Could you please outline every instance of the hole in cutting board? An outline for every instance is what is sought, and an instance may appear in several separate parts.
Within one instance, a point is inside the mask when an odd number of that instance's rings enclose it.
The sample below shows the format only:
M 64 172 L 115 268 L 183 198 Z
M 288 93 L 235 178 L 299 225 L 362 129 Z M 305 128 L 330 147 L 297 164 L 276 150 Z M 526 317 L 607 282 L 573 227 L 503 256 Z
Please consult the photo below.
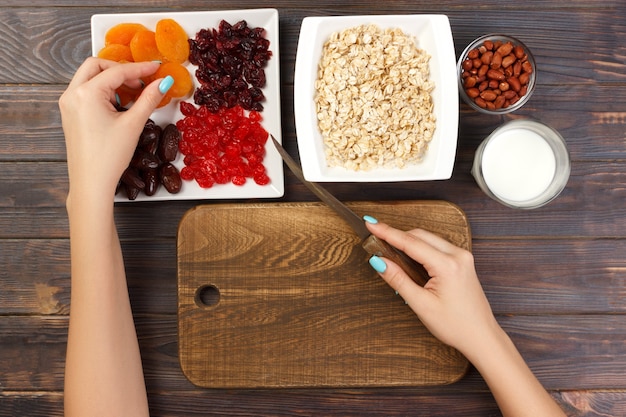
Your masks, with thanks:
M 198 288 L 195 295 L 195 303 L 200 307 L 214 307 L 219 303 L 220 299 L 220 292 L 218 288 L 214 285 L 205 285 Z

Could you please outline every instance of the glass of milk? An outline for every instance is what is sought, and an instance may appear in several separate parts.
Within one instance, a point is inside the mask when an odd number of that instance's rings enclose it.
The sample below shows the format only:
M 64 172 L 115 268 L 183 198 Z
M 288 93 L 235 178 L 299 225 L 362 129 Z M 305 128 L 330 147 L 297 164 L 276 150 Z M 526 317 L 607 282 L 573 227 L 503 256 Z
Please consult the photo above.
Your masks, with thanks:
M 513 208 L 530 209 L 540 207 L 548 203 L 558 196 L 564 188 L 569 178 L 571 168 L 569 154 L 565 141 L 559 133 L 547 125 L 531 120 L 513 120 L 502 125 L 486 138 L 477 149 L 472 170 L 472 174 L 480 188 L 491 198 L 505 205 Z

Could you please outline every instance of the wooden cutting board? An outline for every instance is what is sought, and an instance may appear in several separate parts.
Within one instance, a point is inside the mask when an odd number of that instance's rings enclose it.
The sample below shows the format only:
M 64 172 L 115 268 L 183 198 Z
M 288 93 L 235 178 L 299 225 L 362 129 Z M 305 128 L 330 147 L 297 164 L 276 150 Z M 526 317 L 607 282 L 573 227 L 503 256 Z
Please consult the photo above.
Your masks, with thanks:
M 468 362 L 460 353 L 436 340 L 425 328 L 406 304 L 368 265 L 366 254 L 352 230 L 323 203 L 269 203 L 247 204 L 203 205 L 190 210 L 181 221 L 178 233 L 178 297 L 179 353 L 182 370 L 192 383 L 207 388 L 321 387 L 418 386 L 451 383 L 461 378 L 468 368 Z M 471 246 L 470 229 L 465 215 L 456 205 L 442 201 L 405 201 L 401 202 L 356 202 L 347 204 L 359 215 L 368 214 L 401 229 L 420 227 L 430 230 L 467 249 Z

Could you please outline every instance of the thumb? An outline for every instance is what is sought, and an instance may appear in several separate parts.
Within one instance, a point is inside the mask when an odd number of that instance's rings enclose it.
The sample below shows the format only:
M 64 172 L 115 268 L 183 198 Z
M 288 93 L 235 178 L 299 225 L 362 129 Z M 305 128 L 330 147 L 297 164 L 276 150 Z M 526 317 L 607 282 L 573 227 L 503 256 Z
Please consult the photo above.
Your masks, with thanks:
M 165 94 L 174 85 L 174 80 L 172 76 L 169 75 L 162 79 L 154 81 L 144 88 L 141 94 L 135 102 L 126 113 L 128 117 L 137 120 L 147 120 L 157 107 L 162 100 Z
M 419 315 L 418 310 L 424 303 L 428 290 L 422 287 L 409 277 L 400 266 L 387 258 L 374 255 L 368 260 L 371 266 L 387 283 L 387 284 L 397 292 L 411 308 L 414 311 Z

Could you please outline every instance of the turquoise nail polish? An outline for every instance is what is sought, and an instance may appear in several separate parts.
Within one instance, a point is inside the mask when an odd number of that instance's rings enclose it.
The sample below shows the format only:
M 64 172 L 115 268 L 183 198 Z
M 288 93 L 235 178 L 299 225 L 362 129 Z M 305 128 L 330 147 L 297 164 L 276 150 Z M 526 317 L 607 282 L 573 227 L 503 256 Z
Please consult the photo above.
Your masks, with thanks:
M 378 223 L 377 219 L 371 216 L 367 215 L 365 215 L 364 217 L 363 215 L 363 220 L 371 224 L 376 224 Z
M 121 101 L 120 97 L 118 93 L 115 93 L 115 99 L 118 106 L 121 106 Z
M 172 87 L 174 83 L 174 79 L 172 76 L 168 75 L 160 82 L 159 87 L 159 91 L 163 94 L 164 94 Z
M 373 269 L 379 273 L 383 273 L 386 271 L 387 267 L 386 263 L 380 258 L 378 256 L 374 255 L 370 257 L 369 262 L 369 263 Z

